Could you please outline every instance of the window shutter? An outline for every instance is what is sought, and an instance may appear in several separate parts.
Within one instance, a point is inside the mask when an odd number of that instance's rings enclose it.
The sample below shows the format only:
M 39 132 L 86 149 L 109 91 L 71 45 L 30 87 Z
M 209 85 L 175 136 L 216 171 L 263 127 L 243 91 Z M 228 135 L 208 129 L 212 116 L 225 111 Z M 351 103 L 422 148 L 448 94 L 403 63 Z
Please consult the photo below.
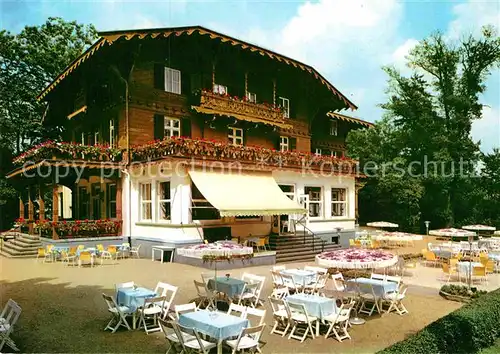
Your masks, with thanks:
M 280 151 L 280 148 L 281 136 L 278 135 L 276 138 L 275 142 L 274 146 L 275 144 L 275 149 L 278 151 Z
M 165 90 L 165 85 L 164 81 L 165 73 L 164 75 L 165 70 L 163 65 L 159 64 L 154 64 L 154 88 L 158 89 Z
M 184 118 L 182 119 L 181 120 L 181 136 L 186 137 L 191 137 L 191 120 L 188 118 Z
M 248 129 L 243 128 L 242 130 L 243 140 L 242 138 L 243 142 L 243 145 L 246 146 L 247 144 L 247 135 L 249 131 Z
M 296 151 L 297 148 L 296 143 L 296 138 L 294 137 L 289 137 L 289 150 L 292 151 Z
M 162 140 L 164 137 L 164 116 L 159 114 L 155 114 L 154 117 L 154 139 L 157 140 Z

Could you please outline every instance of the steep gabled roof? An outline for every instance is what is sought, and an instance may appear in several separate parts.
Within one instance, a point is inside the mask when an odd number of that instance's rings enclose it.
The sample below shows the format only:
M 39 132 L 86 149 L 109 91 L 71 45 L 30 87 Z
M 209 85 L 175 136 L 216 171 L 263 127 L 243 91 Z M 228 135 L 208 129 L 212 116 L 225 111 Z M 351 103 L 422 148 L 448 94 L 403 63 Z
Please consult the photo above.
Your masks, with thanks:
M 369 128 L 370 127 L 374 126 L 374 123 L 369 122 L 361 119 L 349 116 L 335 112 L 328 112 L 327 115 L 328 117 L 345 121 L 355 124 L 358 124 Z
M 219 39 L 223 42 L 227 42 L 234 46 L 239 46 L 243 49 L 258 53 L 263 56 L 282 62 L 308 72 L 312 75 L 341 100 L 345 103 L 346 107 L 353 109 L 358 109 L 355 105 L 318 72 L 313 67 L 256 45 L 240 40 L 200 26 L 190 26 L 186 27 L 162 28 L 99 32 L 99 39 L 81 55 L 77 58 L 55 79 L 38 95 L 37 99 L 41 100 L 61 82 L 65 78 L 81 64 L 92 56 L 100 49 L 106 45 L 111 45 L 119 39 L 124 38 L 127 40 L 134 38 L 143 39 L 147 37 L 151 38 L 175 36 L 179 36 L 184 34 L 189 35 L 196 33 L 200 35 L 208 35 L 210 39 Z

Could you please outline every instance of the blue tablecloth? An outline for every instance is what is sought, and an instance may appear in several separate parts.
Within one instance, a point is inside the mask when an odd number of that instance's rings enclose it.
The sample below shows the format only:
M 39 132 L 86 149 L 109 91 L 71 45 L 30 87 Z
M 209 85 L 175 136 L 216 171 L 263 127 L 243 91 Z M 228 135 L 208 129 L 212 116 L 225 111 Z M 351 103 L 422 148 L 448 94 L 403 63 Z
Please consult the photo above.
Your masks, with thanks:
M 496 253 L 489 253 L 488 256 L 489 259 L 496 261 L 500 261 L 500 254 Z
M 444 250 L 434 249 L 436 250 L 431 250 L 437 257 L 442 258 L 448 259 L 452 257 L 452 252 L 449 250 Z
M 110 245 L 116 247 L 117 250 L 121 251 L 125 251 L 130 250 L 130 247 L 126 245 L 120 244 L 113 244 L 115 245 Z
M 347 291 L 356 291 L 359 286 L 360 293 L 372 293 L 368 285 L 371 285 L 376 296 L 382 297 L 386 294 L 392 292 L 396 292 L 398 289 L 398 284 L 394 282 L 389 282 L 381 280 L 364 278 L 358 278 L 347 281 Z
M 243 290 L 245 283 L 243 280 L 233 278 L 221 277 L 217 277 L 216 288 L 215 285 L 215 279 L 209 279 L 207 286 L 211 290 L 215 290 L 215 289 L 219 292 L 225 293 L 230 297 L 241 294 Z
M 484 267 L 483 264 L 482 264 L 478 262 L 469 262 L 463 261 L 465 262 L 458 262 L 457 265 L 457 269 L 459 273 L 467 275 L 468 274 L 469 274 L 470 265 L 472 265 L 473 269 L 475 267 Z
M 299 294 L 290 295 L 286 297 L 286 301 L 291 303 L 302 304 L 304 305 L 309 315 L 322 319 L 326 316 L 337 313 L 337 308 L 335 300 L 328 298 L 316 295 L 297 293 Z
M 53 248 L 52 246 L 51 252 L 58 252 L 65 251 L 69 251 L 70 248 L 66 246 L 54 246 Z
M 121 288 L 117 290 L 117 303 L 120 305 L 124 305 L 129 307 L 132 311 L 136 311 L 140 307 L 144 305 L 145 299 L 157 296 L 157 295 L 153 290 L 141 287 L 137 287 L 136 289 L 132 288 Z
M 179 324 L 186 327 L 195 328 L 200 332 L 218 340 L 223 340 L 234 336 L 238 336 L 242 329 L 249 326 L 249 321 L 243 318 L 230 315 L 220 312 L 211 312 L 203 310 L 182 314 L 179 319 Z
M 281 271 L 281 274 L 292 276 L 293 279 L 296 285 L 305 285 L 310 284 L 316 281 L 317 273 L 313 271 L 297 269 L 286 269 Z

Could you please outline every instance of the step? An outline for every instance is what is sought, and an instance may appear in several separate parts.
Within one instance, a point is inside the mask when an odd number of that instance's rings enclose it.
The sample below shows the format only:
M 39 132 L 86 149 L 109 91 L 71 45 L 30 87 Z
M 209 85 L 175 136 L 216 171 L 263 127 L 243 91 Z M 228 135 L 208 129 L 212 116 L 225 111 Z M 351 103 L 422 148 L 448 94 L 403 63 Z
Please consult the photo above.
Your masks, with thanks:
M 23 246 L 10 242 L 7 242 L 3 244 L 2 248 L 5 249 L 11 249 L 17 251 L 21 251 L 19 252 L 26 251 L 37 252 L 38 247 L 36 246 L 31 246 L 27 247 Z
M 37 253 L 37 251 L 27 250 L 22 250 L 22 251 L 5 247 L 3 247 L 2 250 L 3 251 L 9 254 L 14 255 L 36 255 Z
M 313 247 L 303 248 L 285 249 L 281 250 L 277 250 L 276 253 L 277 257 L 281 255 L 298 254 L 296 253 L 306 252 L 310 252 L 318 254 L 324 252 L 338 249 L 340 247 L 336 247 L 328 246 L 330 247 L 325 246 L 324 248 L 319 247 L 315 247 L 313 251 Z
M 5 253 L 3 249 L 1 252 L 0 250 L 0 255 L 4 257 L 11 258 L 36 258 L 36 254 L 32 255 L 33 254 L 10 254 L 6 252 Z
M 20 234 L 15 238 L 17 239 L 21 239 L 26 241 L 27 242 L 40 242 L 40 237 L 36 235 Z
M 16 245 L 20 247 L 29 248 L 37 248 L 42 247 L 42 246 L 41 242 L 31 243 L 26 243 L 23 241 L 19 240 L 15 239 L 17 240 L 12 240 L 7 242 L 8 244 L 12 244 Z
M 18 237 L 14 240 L 19 241 L 28 244 L 40 244 L 41 242 L 41 240 L 39 239 L 33 239 L 20 236 L 21 237 Z

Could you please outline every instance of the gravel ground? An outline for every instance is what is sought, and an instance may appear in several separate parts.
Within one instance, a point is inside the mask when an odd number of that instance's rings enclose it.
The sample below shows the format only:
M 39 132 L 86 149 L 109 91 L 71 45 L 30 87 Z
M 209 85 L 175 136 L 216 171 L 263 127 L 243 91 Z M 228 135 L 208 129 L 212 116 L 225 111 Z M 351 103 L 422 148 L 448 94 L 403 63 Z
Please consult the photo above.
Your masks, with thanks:
M 174 301 L 177 305 L 195 298 L 195 290 L 192 281 L 199 278 L 202 269 L 185 265 L 154 262 L 144 259 L 135 260 L 127 259 L 91 268 L 74 268 L 58 264 L 44 264 L 31 259 L 9 259 L 0 257 L 0 269 L 1 277 L 0 298 L 2 306 L 11 297 L 23 308 L 21 318 L 13 336 L 22 352 L 71 352 L 158 353 L 165 352 L 167 345 L 160 333 L 147 335 L 142 331 L 132 331 L 120 330 L 114 334 L 102 331 L 109 317 L 106 306 L 101 296 L 103 292 L 113 295 L 115 283 L 132 280 L 143 286 L 154 288 L 157 281 L 168 282 L 180 288 Z M 353 340 L 340 343 L 332 338 L 307 339 L 304 343 L 269 334 L 273 321 L 268 305 L 267 326 L 263 339 L 268 343 L 263 348 L 263 353 L 320 353 L 345 352 L 368 353 L 374 352 L 402 339 L 433 321 L 458 308 L 460 304 L 444 300 L 437 295 L 437 291 L 412 286 L 405 302 L 410 314 L 402 316 L 393 313 L 370 317 L 365 325 L 352 327 L 350 331 Z M 268 265 L 228 271 L 234 277 L 240 277 L 243 272 L 266 275 L 267 279 L 263 293 L 266 298 L 271 293 L 271 279 Z M 297 263 L 287 267 L 299 267 L 305 264 Z

